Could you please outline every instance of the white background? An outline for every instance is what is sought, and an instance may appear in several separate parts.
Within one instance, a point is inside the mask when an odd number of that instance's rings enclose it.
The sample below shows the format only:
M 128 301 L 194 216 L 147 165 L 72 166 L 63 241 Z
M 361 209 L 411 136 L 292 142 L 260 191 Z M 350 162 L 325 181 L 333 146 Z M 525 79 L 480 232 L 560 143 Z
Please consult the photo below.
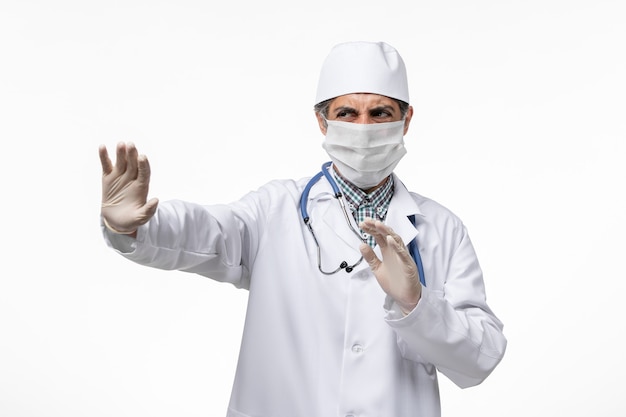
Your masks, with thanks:
M 467 224 L 484 270 L 489 303 L 504 323 L 510 346 L 502 363 L 482 385 L 462 391 L 441 377 L 443 416 L 623 416 L 626 412 L 622 375 L 626 372 L 624 293 L 626 141 L 626 7 L 622 1 L 595 0 L 467 1 L 189 1 L 20 1 L 2 0 L 0 7 L 0 94 L 2 265 L 0 284 L 0 416 L 38 416 L 223 416 L 227 407 L 245 311 L 246 292 L 185 273 L 158 271 L 132 264 L 105 247 L 99 231 L 100 168 L 96 147 L 131 140 L 150 158 L 153 174 L 151 196 L 214 203 L 230 202 L 273 178 L 311 176 L 326 159 L 312 109 L 320 62 L 335 43 L 350 40 L 384 40 L 398 48 L 406 61 L 415 116 L 406 140 L 409 153 L 396 170 L 409 187 L 453 209 Z

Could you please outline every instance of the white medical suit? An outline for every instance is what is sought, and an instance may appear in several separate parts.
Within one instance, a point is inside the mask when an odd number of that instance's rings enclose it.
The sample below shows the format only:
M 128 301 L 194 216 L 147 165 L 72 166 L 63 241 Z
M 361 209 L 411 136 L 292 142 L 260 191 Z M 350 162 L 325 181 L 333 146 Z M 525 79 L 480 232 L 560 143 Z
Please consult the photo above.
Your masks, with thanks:
M 462 388 L 480 384 L 502 359 L 506 346 L 501 323 L 487 305 L 481 269 L 464 225 L 454 214 L 433 201 L 411 192 L 395 177 L 395 189 L 385 221 L 407 244 L 416 237 L 423 261 L 426 283 L 417 307 L 405 317 L 382 290 L 365 260 L 350 273 L 343 271 L 327 277 L 318 270 L 315 242 L 303 222 L 299 208 L 300 195 L 308 180 L 276 180 L 232 204 L 205 206 L 178 201 L 162 202 L 152 220 L 138 229 L 136 240 L 104 231 L 106 242 L 132 261 L 152 267 L 192 272 L 249 290 L 248 305 L 239 359 L 227 417 L 317 417 L 346 416 L 375 417 L 440 417 L 437 370 Z M 344 260 L 351 264 L 359 259 L 359 240 L 350 229 L 327 181 L 323 178 L 310 190 L 308 212 L 322 251 L 322 264 L 325 269 L 334 269 Z M 407 217 L 415 214 L 417 229 Z

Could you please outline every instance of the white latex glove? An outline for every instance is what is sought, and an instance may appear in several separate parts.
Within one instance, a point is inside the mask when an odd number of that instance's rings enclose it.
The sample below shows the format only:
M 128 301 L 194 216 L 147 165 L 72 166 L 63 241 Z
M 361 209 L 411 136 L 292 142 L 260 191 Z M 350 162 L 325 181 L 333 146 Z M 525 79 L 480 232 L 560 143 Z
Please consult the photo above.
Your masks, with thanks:
M 382 253 L 383 260 L 378 259 L 372 248 L 364 242 L 360 247 L 361 254 L 368 263 L 376 278 L 384 291 L 395 300 L 405 315 L 409 313 L 416 307 L 421 295 L 421 285 L 416 264 L 402 240 L 391 228 L 379 221 L 368 218 L 359 225 L 363 231 L 373 236 Z
M 155 198 L 146 202 L 149 188 L 150 170 L 147 158 L 143 155 L 139 156 L 135 145 L 131 143 L 118 143 L 116 151 L 116 161 L 114 166 L 109 158 L 106 146 L 100 145 L 99 154 L 103 170 L 102 185 L 102 201 L 101 212 L 105 225 L 113 232 L 123 234 L 134 234 L 138 227 L 148 221 L 154 215 L 159 201 Z

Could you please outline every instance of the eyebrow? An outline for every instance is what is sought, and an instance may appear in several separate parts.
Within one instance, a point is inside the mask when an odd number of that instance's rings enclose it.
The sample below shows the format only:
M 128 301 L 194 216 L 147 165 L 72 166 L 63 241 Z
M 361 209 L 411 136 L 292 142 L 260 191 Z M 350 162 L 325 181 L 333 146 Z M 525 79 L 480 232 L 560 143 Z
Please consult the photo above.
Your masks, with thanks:
M 351 107 L 347 106 L 341 106 L 334 110 L 333 112 L 335 115 L 341 112 L 356 113 L 357 113 L 357 110 Z
M 373 113 L 383 111 L 388 111 L 393 114 L 395 113 L 395 109 L 390 105 L 382 105 L 366 110 L 370 113 Z M 358 114 L 357 110 L 351 107 L 347 106 L 341 106 L 334 110 L 332 113 L 337 114 L 341 112 L 355 113 Z
M 393 106 L 389 105 L 381 105 L 369 110 L 370 113 L 374 112 L 378 112 L 383 110 L 388 111 L 392 114 L 396 113 L 395 112 L 395 110 Z

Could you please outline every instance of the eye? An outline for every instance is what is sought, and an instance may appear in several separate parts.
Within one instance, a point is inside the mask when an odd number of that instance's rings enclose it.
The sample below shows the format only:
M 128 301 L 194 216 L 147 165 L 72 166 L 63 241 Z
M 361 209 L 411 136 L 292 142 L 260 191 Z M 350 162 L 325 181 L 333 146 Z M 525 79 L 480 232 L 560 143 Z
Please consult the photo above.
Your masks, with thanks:
M 374 118 L 381 119 L 385 119 L 390 118 L 394 115 L 388 110 L 384 109 L 375 109 L 371 111 L 370 116 Z
M 344 110 L 339 110 L 336 114 L 336 118 L 339 119 L 351 119 L 355 117 L 356 117 L 356 112 L 352 110 L 346 109 L 342 109 Z

